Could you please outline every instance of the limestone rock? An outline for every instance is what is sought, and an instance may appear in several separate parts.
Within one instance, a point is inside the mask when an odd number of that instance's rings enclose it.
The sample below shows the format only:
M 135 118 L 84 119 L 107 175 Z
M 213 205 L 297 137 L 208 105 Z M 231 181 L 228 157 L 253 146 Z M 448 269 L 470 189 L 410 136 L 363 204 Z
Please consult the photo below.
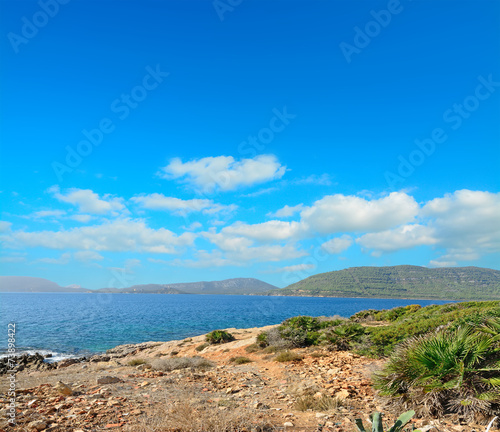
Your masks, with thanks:
M 68 396 L 72 395 L 73 393 L 72 389 L 67 385 L 61 381 L 57 381 L 59 382 L 54 387 L 57 392 L 62 394 Z
M 41 420 L 35 420 L 37 421 L 30 422 L 28 425 L 28 429 L 31 430 L 36 429 L 34 430 L 41 431 L 47 428 L 47 423 Z
M 104 376 L 97 379 L 97 384 L 109 384 L 122 382 L 124 381 L 117 377 L 108 376 Z

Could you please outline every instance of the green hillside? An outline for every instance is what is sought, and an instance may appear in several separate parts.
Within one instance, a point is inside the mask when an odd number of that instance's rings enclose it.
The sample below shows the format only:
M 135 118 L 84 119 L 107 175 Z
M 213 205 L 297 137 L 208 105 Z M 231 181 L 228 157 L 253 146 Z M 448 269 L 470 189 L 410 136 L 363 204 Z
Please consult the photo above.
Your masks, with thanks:
M 435 268 L 431 269 L 417 266 L 402 265 L 389 267 L 356 267 L 314 275 L 285 288 L 271 291 L 269 295 L 310 296 L 350 297 L 385 298 L 403 298 L 457 300 L 489 300 L 500 299 L 500 271 L 491 269 L 472 267 Z

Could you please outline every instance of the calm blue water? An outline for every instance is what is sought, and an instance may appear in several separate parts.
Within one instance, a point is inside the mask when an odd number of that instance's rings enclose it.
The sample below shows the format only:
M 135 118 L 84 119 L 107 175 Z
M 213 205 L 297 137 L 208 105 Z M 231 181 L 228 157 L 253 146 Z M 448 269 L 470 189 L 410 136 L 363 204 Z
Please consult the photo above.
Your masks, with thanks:
M 131 294 L 23 293 L 0 293 L 0 353 L 4 352 L 7 345 L 7 330 L 9 322 L 16 323 L 16 346 L 19 351 L 35 350 L 66 355 L 82 355 L 104 351 L 117 345 L 150 341 L 169 341 L 202 334 L 215 329 L 231 327 L 244 328 L 276 324 L 290 317 L 298 315 L 325 316 L 339 315 L 347 317 L 363 309 L 386 309 L 404 305 L 415 304 L 425 305 L 447 303 L 443 301 L 336 298 L 250 296 Z

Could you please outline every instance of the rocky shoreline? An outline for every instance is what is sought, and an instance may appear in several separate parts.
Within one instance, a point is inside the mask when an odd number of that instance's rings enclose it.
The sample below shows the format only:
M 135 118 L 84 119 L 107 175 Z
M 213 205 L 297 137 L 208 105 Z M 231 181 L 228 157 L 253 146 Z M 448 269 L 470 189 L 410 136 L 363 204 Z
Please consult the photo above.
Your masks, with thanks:
M 204 335 L 177 341 L 122 345 L 87 359 L 68 359 L 55 363 L 44 363 L 41 355 L 27 356 L 22 360 L 23 366 L 16 374 L 15 426 L 9 424 L 10 403 L 6 375 L 0 376 L 0 431 L 92 432 L 103 431 L 150 432 L 201 430 L 220 423 L 220 427 L 209 430 L 228 430 L 232 427 L 249 432 L 273 430 L 355 431 L 355 418 L 362 418 L 365 424 L 373 411 L 383 411 L 388 424 L 398 415 L 372 389 L 370 375 L 382 366 L 385 361 L 365 358 L 349 352 L 329 351 L 317 348 L 292 350 L 298 357 L 297 361 L 275 362 L 275 353 L 248 350 L 259 333 L 274 326 L 262 328 L 244 329 L 226 329 L 236 337 L 234 341 L 219 345 L 206 345 Z M 413 419 L 412 425 L 425 431 L 469 432 L 473 430 L 484 430 L 482 426 L 461 425 L 454 418 L 432 419 Z M 188 362 L 187 367 L 177 368 L 164 366 Z M 201 367 L 192 358 L 197 358 L 211 367 Z M 237 358 L 246 358 L 245 362 L 237 362 Z

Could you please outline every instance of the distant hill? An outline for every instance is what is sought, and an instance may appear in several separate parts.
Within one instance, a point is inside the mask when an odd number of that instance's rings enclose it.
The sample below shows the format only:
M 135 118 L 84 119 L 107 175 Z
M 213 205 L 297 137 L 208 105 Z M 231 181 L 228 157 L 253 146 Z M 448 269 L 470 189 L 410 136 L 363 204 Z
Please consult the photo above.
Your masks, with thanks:
M 276 287 L 254 278 L 236 278 L 219 281 L 167 284 L 153 284 L 137 285 L 126 288 L 104 288 L 96 290 L 91 290 L 73 286 L 65 287 L 61 287 L 57 284 L 51 281 L 42 278 L 15 276 L 0 276 L 0 292 L 71 292 L 94 293 L 132 293 L 185 294 L 224 294 L 229 295 L 260 294 L 277 288 Z
M 14 276 L 0 276 L 0 292 L 82 292 L 80 293 L 91 292 L 90 290 L 72 286 L 66 287 L 62 287 L 52 281 L 45 279 L 36 277 Z
M 355 267 L 315 275 L 281 289 L 273 290 L 267 294 L 274 295 L 297 296 L 361 297 L 370 298 L 403 298 L 457 300 L 493 300 L 500 299 L 500 271 L 491 269 L 472 267 L 430 268 L 406 265 L 387 267 Z
M 245 294 L 259 294 L 277 288 L 274 286 L 254 278 L 235 278 L 221 281 L 200 282 L 167 284 L 158 284 L 138 285 L 127 288 L 117 289 L 112 289 L 106 288 L 97 291 L 101 292 L 136 293 L 155 293 L 178 294 L 224 294 L 228 295 Z

